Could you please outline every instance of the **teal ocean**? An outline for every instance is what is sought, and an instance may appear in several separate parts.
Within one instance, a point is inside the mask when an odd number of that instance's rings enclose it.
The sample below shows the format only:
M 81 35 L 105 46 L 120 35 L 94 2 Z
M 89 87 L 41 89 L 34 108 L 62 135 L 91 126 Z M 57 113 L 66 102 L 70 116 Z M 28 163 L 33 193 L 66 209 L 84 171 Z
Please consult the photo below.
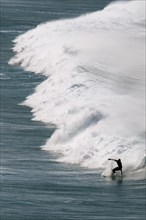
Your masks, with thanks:
M 126 220 L 144 220 L 146 216 L 145 206 L 146 202 L 145 179 L 144 175 L 145 167 L 144 144 L 143 114 L 144 110 L 143 59 L 143 17 L 141 11 L 142 6 L 133 2 L 139 1 L 125 1 L 107 6 L 112 1 L 106 0 L 1 0 L 1 25 L 0 29 L 1 45 L 0 63 L 1 97 L 1 156 L 0 160 L 1 170 L 0 178 L 1 184 L 1 201 L 0 220 L 7 220 Z M 118 157 L 122 158 L 124 176 L 112 178 L 108 174 L 116 164 L 108 162 L 108 157 Z M 121 47 L 119 42 L 124 42 Z

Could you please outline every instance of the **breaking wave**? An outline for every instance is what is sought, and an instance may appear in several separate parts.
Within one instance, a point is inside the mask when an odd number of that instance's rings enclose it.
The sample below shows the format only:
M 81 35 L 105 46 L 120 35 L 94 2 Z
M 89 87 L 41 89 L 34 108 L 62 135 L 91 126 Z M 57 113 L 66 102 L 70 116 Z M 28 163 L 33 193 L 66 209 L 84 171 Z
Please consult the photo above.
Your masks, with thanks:
M 145 92 L 144 77 L 144 66 L 145 22 L 144 1 L 113 2 L 101 11 L 88 14 L 72 19 L 67 19 L 45 23 L 17 37 L 14 41 L 15 45 L 14 50 L 16 54 L 8 63 L 22 66 L 25 70 L 41 74 L 47 76 L 46 80 L 38 86 L 33 94 L 26 98 L 24 104 L 32 108 L 33 116 L 33 120 L 38 120 L 46 123 L 56 125 L 56 130 L 41 149 L 55 151 L 60 153 L 59 161 L 70 163 L 76 163 L 89 168 L 97 168 L 99 171 L 108 169 L 108 158 L 121 158 L 123 162 L 124 171 L 127 172 L 139 171 L 145 167 L 145 157 L 144 152 L 145 144 L 144 107 L 145 109 L 144 96 Z

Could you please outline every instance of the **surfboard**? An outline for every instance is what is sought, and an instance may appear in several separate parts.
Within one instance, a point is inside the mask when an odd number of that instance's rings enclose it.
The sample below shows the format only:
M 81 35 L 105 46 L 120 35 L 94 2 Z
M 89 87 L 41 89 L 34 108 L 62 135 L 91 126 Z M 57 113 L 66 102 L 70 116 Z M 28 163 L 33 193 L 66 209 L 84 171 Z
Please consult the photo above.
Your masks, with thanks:
M 124 176 L 120 173 L 111 173 L 111 175 L 109 176 L 114 177 L 122 177 Z
M 104 173 L 103 177 L 106 178 L 110 178 L 114 180 L 115 179 L 121 179 L 126 175 L 121 175 L 123 174 L 116 172 L 118 173 L 113 174 L 115 173 L 111 173 L 110 175 L 105 175 Z
M 118 173 L 114 174 L 112 173 L 110 176 L 111 179 L 114 180 L 119 180 L 123 179 L 124 175 L 122 175 Z

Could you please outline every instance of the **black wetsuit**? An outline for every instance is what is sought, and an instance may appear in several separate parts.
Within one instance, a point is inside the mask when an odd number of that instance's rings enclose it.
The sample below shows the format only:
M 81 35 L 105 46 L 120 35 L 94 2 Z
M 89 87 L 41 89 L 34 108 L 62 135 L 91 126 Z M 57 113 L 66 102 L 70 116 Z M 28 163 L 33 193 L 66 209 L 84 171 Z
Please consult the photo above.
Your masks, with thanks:
M 113 173 L 116 173 L 114 172 L 120 170 L 122 175 L 122 164 L 120 158 L 119 160 L 115 160 L 117 163 L 118 165 L 119 166 L 113 169 Z

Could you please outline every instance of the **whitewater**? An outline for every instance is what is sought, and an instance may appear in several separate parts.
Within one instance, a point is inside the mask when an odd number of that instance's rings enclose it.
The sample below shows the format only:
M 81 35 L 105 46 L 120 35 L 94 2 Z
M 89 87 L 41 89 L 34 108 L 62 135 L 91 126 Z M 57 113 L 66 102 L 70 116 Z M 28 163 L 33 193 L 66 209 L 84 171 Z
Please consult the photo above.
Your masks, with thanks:
M 15 55 L 8 63 L 14 65 L 19 65 L 27 71 L 30 71 L 36 74 L 42 74 L 47 77 L 22 104 L 32 108 L 33 120 L 41 121 L 50 126 L 51 125 L 55 127 L 55 131 L 42 148 L 44 150 L 57 152 L 58 157 L 58 161 L 62 162 L 79 164 L 82 166 L 94 169 L 101 173 L 109 173 L 109 167 L 114 164 L 109 165 L 108 158 L 120 158 L 123 162 L 123 170 L 126 174 L 131 173 L 144 173 L 145 167 L 145 98 L 145 13 L 145 1 L 119 1 L 110 4 L 102 10 L 75 18 L 53 21 L 41 24 L 35 28 L 17 37 L 14 41 L 14 49 Z

